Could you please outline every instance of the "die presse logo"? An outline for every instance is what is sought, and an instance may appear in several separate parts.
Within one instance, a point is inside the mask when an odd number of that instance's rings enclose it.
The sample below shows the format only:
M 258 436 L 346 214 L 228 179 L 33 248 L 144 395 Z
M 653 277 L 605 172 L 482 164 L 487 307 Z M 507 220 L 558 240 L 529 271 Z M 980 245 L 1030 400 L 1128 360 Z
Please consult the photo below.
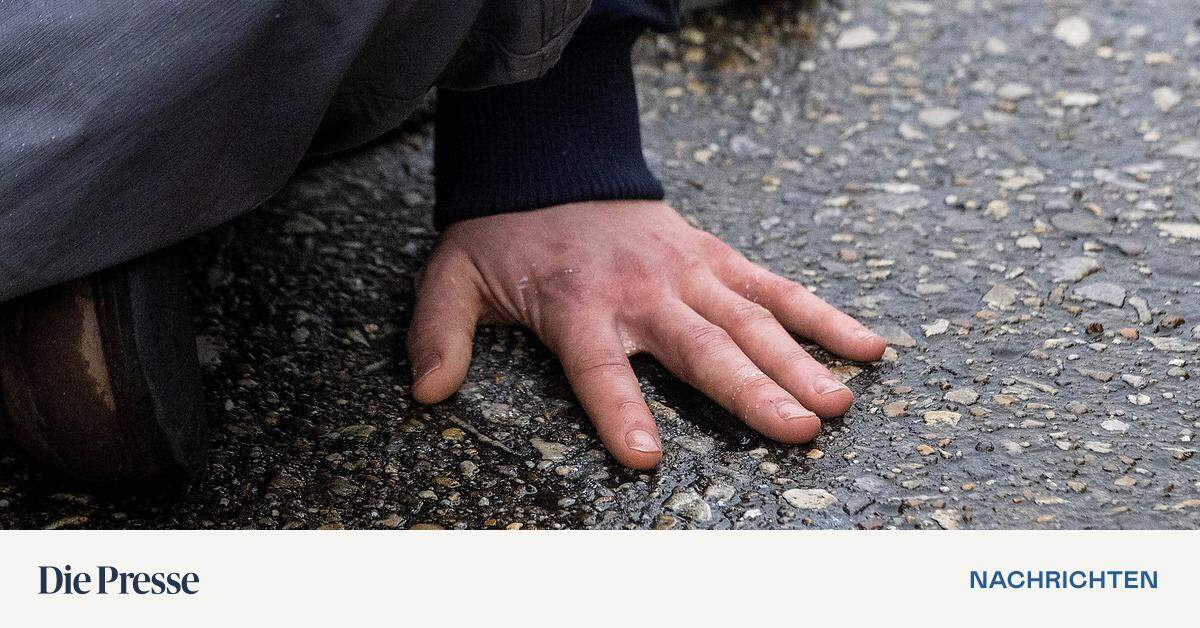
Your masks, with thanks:
M 92 570 L 74 569 L 68 564 L 61 567 L 43 565 L 39 567 L 39 595 L 184 595 L 194 595 L 198 593 L 200 576 L 193 572 L 148 572 L 126 571 L 107 565 L 97 566 Z

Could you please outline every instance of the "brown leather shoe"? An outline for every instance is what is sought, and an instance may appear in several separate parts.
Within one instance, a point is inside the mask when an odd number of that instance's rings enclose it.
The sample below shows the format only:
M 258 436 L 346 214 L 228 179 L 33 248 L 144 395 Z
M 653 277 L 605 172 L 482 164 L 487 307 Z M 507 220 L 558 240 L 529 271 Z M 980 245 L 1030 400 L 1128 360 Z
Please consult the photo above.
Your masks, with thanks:
M 0 306 L 0 430 L 39 459 L 81 479 L 102 482 L 157 479 L 191 472 L 203 466 L 208 441 L 199 372 L 184 285 L 165 255 L 157 255 L 26 296 Z

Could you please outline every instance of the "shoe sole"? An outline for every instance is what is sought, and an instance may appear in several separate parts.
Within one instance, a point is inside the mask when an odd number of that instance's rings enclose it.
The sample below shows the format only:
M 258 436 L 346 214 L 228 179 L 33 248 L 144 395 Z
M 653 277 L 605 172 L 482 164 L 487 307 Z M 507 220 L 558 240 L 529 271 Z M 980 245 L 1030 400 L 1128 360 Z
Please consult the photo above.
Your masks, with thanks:
M 192 473 L 204 466 L 207 446 L 207 423 L 185 286 L 166 257 L 159 255 L 23 297 L 0 308 L 0 414 L 10 436 L 38 458 L 77 478 L 102 482 L 161 479 Z

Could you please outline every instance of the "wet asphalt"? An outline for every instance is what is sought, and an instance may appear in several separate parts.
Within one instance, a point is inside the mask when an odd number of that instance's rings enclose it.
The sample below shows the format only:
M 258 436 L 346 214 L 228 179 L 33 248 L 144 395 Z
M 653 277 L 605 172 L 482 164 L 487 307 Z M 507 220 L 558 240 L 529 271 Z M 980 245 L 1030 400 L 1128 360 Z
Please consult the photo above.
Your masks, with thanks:
M 415 275 L 432 246 L 431 128 L 424 112 L 381 141 L 349 154 L 307 163 L 267 205 L 186 245 L 214 440 L 208 469 L 195 480 L 129 495 L 72 482 L 36 467 L 9 446 L 0 443 L 0 527 L 171 528 L 1195 528 L 1200 522 L 1200 461 L 1194 458 L 1200 415 L 1200 17 L 1191 1 L 845 1 L 837 3 L 746 2 L 693 14 L 678 34 L 646 36 L 635 53 L 648 158 L 680 212 L 771 269 L 798 280 L 887 336 L 892 348 L 879 364 L 850 364 L 819 352 L 858 395 L 851 412 L 827 425 L 811 446 L 782 446 L 765 440 L 646 358 L 634 359 L 668 450 L 660 467 L 646 474 L 624 470 L 607 458 L 550 352 L 522 330 L 486 328 L 480 332 L 468 386 L 437 408 L 413 404 L 403 346 Z

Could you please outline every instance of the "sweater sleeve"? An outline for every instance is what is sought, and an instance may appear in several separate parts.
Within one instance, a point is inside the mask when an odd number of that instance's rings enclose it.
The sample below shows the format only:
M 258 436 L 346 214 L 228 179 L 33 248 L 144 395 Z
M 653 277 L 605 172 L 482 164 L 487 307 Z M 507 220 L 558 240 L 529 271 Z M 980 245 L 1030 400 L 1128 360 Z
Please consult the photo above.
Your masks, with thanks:
M 542 208 L 570 202 L 619 199 L 662 199 L 665 192 L 647 166 L 642 151 L 638 108 L 630 56 L 633 43 L 646 27 L 664 30 L 677 26 L 678 14 L 673 2 L 639 2 L 631 0 L 600 0 L 595 3 L 557 63 L 545 76 L 531 81 L 473 91 L 440 90 L 435 132 L 436 226 L 441 229 L 457 221 L 494 214 Z

